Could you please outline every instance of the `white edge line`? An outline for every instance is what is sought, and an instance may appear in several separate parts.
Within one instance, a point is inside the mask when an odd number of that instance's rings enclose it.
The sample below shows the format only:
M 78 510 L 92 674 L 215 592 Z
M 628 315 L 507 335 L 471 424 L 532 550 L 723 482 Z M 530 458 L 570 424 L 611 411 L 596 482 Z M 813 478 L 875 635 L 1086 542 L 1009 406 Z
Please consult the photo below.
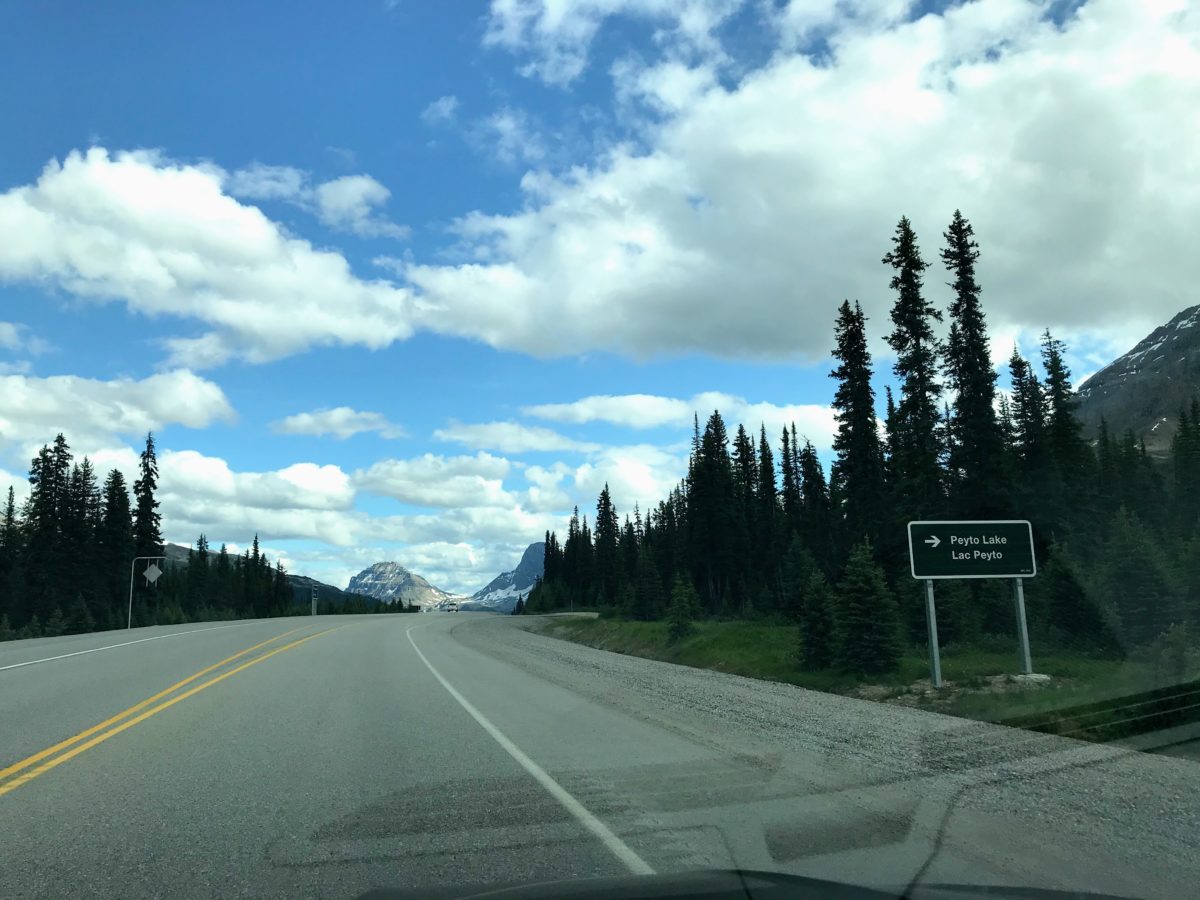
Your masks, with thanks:
M 603 823 L 517 746 L 480 712 L 439 673 L 417 646 L 410 633 L 418 625 L 411 625 L 406 631 L 406 636 L 420 659 L 445 689 L 506 752 L 532 776 L 574 817 L 635 875 L 654 875 L 655 870 Z
M 210 628 L 194 629 L 149 637 L 121 643 L 44 658 L 32 660 L 0 667 L 0 672 L 46 662 L 58 660 L 120 647 L 151 641 L 190 634 L 232 627 L 243 627 L 255 624 L 263 624 L 260 622 L 247 622 L 216 626 Z

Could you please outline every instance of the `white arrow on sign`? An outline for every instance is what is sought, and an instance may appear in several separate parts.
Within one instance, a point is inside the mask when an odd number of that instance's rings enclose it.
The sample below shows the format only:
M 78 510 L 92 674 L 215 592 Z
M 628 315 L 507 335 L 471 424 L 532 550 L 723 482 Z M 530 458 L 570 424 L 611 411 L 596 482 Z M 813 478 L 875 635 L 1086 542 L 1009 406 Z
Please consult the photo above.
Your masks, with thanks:
M 929 538 L 925 539 L 925 543 L 929 545 L 935 549 L 940 545 L 940 540 L 935 534 Z
M 151 585 L 153 585 L 161 575 L 163 571 L 153 562 L 144 570 L 144 576 Z

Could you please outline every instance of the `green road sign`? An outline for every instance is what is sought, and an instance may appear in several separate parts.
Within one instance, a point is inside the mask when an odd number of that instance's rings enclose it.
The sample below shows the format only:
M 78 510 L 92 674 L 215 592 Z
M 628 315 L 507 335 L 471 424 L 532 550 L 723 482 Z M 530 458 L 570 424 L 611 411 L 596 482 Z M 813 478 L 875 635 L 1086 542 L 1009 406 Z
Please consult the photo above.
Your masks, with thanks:
M 919 579 L 1001 578 L 1025 578 L 1037 575 L 1030 522 L 1023 520 L 1001 520 L 997 521 L 918 521 L 908 523 L 909 548 L 912 577 Z

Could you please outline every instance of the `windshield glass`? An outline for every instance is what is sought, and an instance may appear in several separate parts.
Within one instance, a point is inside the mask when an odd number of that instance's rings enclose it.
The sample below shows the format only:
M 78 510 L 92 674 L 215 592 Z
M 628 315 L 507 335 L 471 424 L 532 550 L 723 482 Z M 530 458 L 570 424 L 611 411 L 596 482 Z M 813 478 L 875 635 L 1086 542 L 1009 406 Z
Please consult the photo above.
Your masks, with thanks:
M 836 884 L 892 896 L 1031 889 L 1167 899 L 1195 895 L 1200 875 L 1200 259 L 1194 248 L 1200 139 L 1200 8 L 1183 0 L 676 0 L 364 1 L 338 4 L 5 3 L 0 29 L 0 551 L 0 896 L 435 896 L 515 889 L 513 896 L 679 896 L 719 889 L 754 896 L 826 895 Z

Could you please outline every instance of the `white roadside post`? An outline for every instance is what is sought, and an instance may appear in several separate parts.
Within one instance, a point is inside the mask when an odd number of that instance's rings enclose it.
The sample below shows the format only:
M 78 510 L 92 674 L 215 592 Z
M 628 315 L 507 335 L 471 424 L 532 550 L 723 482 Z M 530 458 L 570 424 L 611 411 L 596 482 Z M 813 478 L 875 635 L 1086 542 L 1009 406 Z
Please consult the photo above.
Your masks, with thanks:
M 317 591 L 316 586 L 314 583 L 311 587 L 311 615 L 313 616 L 317 615 Z
M 134 558 L 131 562 L 131 569 L 127 618 L 127 630 L 131 628 L 132 606 L 132 597 L 136 562 L 141 560 L 160 561 L 165 562 L 166 558 L 162 556 L 145 556 Z M 163 573 L 152 561 L 143 574 L 152 586 Z

